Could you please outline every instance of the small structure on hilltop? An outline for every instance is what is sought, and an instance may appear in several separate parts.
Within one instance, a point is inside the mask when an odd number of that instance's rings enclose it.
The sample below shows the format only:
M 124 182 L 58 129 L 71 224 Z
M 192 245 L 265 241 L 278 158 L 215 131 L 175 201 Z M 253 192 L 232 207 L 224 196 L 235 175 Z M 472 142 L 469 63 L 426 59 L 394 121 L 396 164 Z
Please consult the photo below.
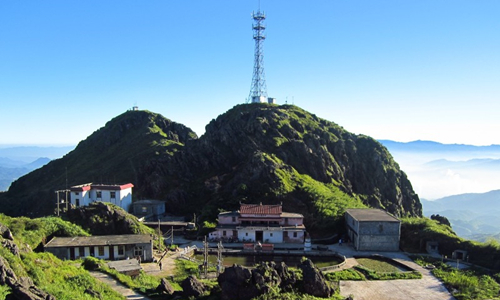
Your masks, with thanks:
M 264 205 L 260 204 L 240 204 L 240 210 L 229 212 L 223 212 L 218 215 L 218 224 L 215 231 L 209 234 L 211 238 L 223 240 L 231 240 L 243 242 L 282 243 L 304 243 L 306 232 L 303 222 L 303 215 L 295 213 L 282 212 L 282 205 Z
M 362 251 L 399 251 L 399 247 L 401 227 L 401 223 L 399 219 L 380 209 L 347 209 L 345 215 L 346 222 L 349 238 L 353 242 L 355 250 Z
M 77 207 L 82 206 L 86 206 L 93 202 L 99 201 L 102 202 L 106 202 L 114 204 L 122 208 L 128 212 L 132 203 L 132 191 L 133 185 L 132 183 L 111 185 L 89 183 L 75 186 L 70 188 L 70 198 L 71 204 Z
M 48 242 L 44 247 L 44 251 L 49 252 L 61 259 L 70 259 L 72 260 L 89 256 L 109 260 L 116 260 L 130 258 L 135 258 L 141 261 L 152 261 L 153 257 L 153 249 L 152 236 L 145 234 L 138 235 L 134 234 L 127 235 L 115 235 L 93 236 L 67 237 L 55 237 Z
M 165 202 L 158 200 L 141 200 L 132 203 L 132 214 L 140 218 L 145 217 L 143 218 L 147 220 L 156 218 L 160 217 L 164 215 L 166 211 L 165 206 Z

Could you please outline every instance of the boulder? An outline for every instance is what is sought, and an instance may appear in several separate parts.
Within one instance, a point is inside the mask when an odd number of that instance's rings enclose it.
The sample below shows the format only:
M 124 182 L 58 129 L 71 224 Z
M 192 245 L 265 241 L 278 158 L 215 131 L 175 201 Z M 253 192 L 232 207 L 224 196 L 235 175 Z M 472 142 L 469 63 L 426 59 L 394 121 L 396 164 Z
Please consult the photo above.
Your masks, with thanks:
M 202 283 L 195 277 L 191 275 L 183 281 L 182 280 L 181 286 L 183 290 L 183 296 L 187 298 L 192 297 L 198 298 L 199 297 L 206 291 L 206 288 L 203 283 Z
M 12 233 L 8 227 L 1 223 L 0 224 L 0 236 L 6 239 L 13 241 L 14 239 Z
M 6 240 L 1 241 L 1 245 L 8 250 L 14 255 L 19 257 L 20 253 L 19 246 L 18 248 L 17 244 L 10 240 L 6 239 Z
M 156 290 L 160 293 L 164 293 L 172 296 L 175 291 L 169 281 L 164 278 L 162 278 L 160 283 Z
M 274 267 L 278 275 L 281 279 L 281 283 L 280 286 L 281 290 L 285 292 L 289 292 L 293 290 L 293 288 L 297 281 L 297 277 L 295 272 L 289 270 L 287 265 L 283 262 L 282 262 Z
M 315 267 L 311 260 L 307 259 L 302 262 L 298 267 L 302 270 L 303 276 L 302 284 L 300 289 L 304 293 L 312 295 L 318 297 L 328 298 L 334 293 L 334 289 L 329 285 L 323 274 L 319 269 Z
M 256 297 L 260 294 L 258 289 L 256 285 L 253 280 L 255 278 L 250 270 L 239 265 L 236 264 L 231 267 L 226 268 L 224 272 L 219 275 L 218 280 L 219 285 L 222 291 L 221 296 L 221 300 L 229 300 L 238 299 L 245 300 L 250 299 Z

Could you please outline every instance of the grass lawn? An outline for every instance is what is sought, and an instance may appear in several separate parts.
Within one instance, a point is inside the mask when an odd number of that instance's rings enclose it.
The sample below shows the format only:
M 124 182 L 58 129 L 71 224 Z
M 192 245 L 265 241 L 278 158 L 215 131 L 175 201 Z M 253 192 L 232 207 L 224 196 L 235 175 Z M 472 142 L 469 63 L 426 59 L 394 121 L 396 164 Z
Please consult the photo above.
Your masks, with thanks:
M 356 258 L 356 261 L 361 265 L 373 271 L 381 273 L 396 273 L 403 272 L 405 271 L 398 267 L 387 262 L 375 259 L 369 258 Z

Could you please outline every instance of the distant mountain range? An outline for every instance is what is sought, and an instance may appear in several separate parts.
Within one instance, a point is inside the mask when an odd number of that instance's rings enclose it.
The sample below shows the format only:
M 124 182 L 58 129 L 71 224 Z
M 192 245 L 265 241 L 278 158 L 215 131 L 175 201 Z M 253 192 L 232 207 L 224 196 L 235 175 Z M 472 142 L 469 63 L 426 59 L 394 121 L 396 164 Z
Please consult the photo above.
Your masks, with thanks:
M 14 180 L 28 173 L 45 165 L 53 159 L 56 159 L 61 157 L 73 149 L 74 146 L 49 147 L 31 146 L 22 146 L 10 147 L 4 145 L 0 150 L 0 191 L 6 191 Z
M 485 193 L 472 193 L 450 196 L 431 201 L 421 199 L 424 215 L 429 217 L 434 214 L 438 214 L 447 217 L 451 223 L 454 231 L 460 236 L 469 239 L 484 241 L 488 238 L 495 238 L 500 237 L 500 219 L 498 216 L 500 213 L 500 190 L 496 190 Z
M 481 193 L 493 190 L 500 189 L 500 182 L 496 179 L 500 177 L 500 145 L 479 146 L 456 144 L 444 144 L 428 141 L 417 141 L 404 143 L 387 140 L 379 140 L 387 148 L 401 168 L 408 176 L 415 190 L 421 198 L 430 199 L 436 199 L 451 195 L 466 193 Z

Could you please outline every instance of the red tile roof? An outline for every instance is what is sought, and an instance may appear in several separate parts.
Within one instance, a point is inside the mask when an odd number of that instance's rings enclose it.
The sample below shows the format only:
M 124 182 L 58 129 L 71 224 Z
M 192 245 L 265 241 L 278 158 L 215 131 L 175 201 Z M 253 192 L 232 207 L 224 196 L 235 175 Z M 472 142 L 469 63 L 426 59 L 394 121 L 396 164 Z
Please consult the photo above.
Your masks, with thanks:
M 280 215 L 282 212 L 282 205 L 273 205 L 251 204 L 241 204 L 240 209 L 240 214 L 254 214 L 269 215 Z
M 134 187 L 132 183 L 126 183 L 128 184 L 116 185 L 112 185 L 92 184 L 86 184 L 82 185 L 74 186 L 69 189 L 72 191 L 87 191 L 91 189 L 98 190 L 121 190 Z

